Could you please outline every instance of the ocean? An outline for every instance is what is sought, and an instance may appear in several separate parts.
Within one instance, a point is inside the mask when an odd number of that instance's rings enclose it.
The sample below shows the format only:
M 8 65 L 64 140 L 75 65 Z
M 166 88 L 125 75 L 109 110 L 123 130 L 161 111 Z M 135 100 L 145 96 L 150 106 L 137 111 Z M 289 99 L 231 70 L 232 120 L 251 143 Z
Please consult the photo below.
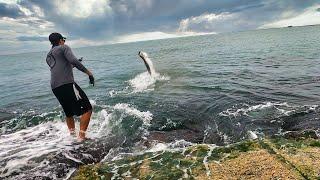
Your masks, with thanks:
M 50 88 L 50 71 L 45 60 L 46 52 L 39 52 L 0 56 L 0 178 L 17 179 L 41 178 L 46 179 L 68 179 L 80 165 L 107 161 L 110 156 L 115 157 L 124 153 L 141 152 L 157 147 L 158 142 L 169 143 L 176 142 L 213 144 L 222 146 L 252 138 L 252 134 L 260 138 L 276 135 L 280 136 L 293 131 L 299 132 L 312 129 L 317 132 L 320 128 L 319 114 L 320 86 L 320 26 L 308 26 L 274 29 L 257 30 L 139 42 L 72 49 L 76 56 L 84 58 L 83 63 L 94 75 L 97 84 L 90 87 L 88 77 L 80 71 L 74 70 L 75 80 L 87 94 L 94 108 L 93 115 L 88 130 L 88 137 L 92 139 L 82 144 L 69 135 L 62 110 Z M 154 78 L 149 75 L 143 62 L 137 54 L 141 50 L 148 53 L 157 73 Z

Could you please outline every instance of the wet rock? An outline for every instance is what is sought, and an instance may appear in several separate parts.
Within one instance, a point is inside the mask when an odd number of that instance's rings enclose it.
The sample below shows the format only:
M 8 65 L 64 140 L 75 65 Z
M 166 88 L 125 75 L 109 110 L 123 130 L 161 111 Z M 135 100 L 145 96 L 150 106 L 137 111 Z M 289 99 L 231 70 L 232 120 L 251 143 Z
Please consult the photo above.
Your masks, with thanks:
M 142 154 L 130 155 L 113 161 L 109 161 L 103 164 L 82 166 L 77 172 L 73 179 L 102 179 L 106 178 L 125 179 L 131 179 L 135 178 L 142 179 L 216 179 L 315 179 L 319 178 L 320 170 L 320 141 L 311 138 L 287 139 L 282 137 L 271 139 L 242 141 L 242 142 L 220 147 L 209 145 L 196 145 L 180 150 L 170 150 L 155 152 L 146 152 Z
M 305 130 L 303 131 L 289 131 L 284 133 L 283 136 L 284 137 L 288 139 L 293 139 L 308 138 L 312 138 L 317 139 L 319 138 L 316 131 L 314 130 Z
M 176 140 L 180 140 L 183 139 L 189 142 L 199 143 L 202 142 L 203 138 L 203 133 L 198 131 L 195 131 L 187 129 L 177 129 L 179 130 L 165 131 L 151 131 L 148 137 L 148 140 L 153 141 L 167 142 L 166 143 L 172 142 Z
M 122 145 L 125 140 L 121 137 L 110 137 L 93 140 L 88 140 L 84 142 L 80 143 L 76 143 L 68 150 L 64 150 L 57 152 L 48 154 L 33 160 L 38 162 L 47 161 L 48 163 L 41 165 L 37 167 L 31 167 L 28 169 L 26 169 L 22 172 L 15 173 L 3 178 L 14 179 L 62 179 L 66 177 L 70 173 L 72 173 L 72 170 L 78 169 L 81 165 L 90 164 L 94 164 L 100 162 L 108 153 L 111 148 L 118 147 Z
M 290 116 L 285 117 L 281 118 L 282 123 L 283 122 L 282 126 L 281 126 L 284 131 L 302 131 L 306 129 L 315 130 L 316 130 L 320 129 L 320 126 L 319 113 L 315 111 L 305 111 L 297 113 L 296 113 Z

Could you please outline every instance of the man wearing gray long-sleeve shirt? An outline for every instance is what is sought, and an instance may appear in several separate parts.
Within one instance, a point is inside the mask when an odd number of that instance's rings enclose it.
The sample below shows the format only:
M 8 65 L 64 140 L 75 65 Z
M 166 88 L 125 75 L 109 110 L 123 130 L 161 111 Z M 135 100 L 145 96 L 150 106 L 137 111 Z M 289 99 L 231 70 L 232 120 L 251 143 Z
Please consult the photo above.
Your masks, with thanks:
M 75 134 L 75 125 L 73 117 L 75 115 L 80 116 L 80 124 L 79 139 L 84 141 L 86 131 L 89 124 L 92 112 L 92 107 L 90 103 L 88 98 L 81 88 L 75 83 L 73 75 L 73 67 L 75 67 L 79 70 L 85 73 L 89 76 L 90 84 L 94 85 L 94 79 L 92 73 L 84 67 L 80 61 L 75 57 L 70 47 L 64 44 L 65 43 L 65 39 L 61 34 L 57 33 L 52 33 L 49 37 L 52 47 L 47 56 L 46 61 L 50 68 L 51 74 L 51 87 L 54 94 L 56 96 L 64 111 L 65 112 L 67 125 L 70 132 L 70 134 Z

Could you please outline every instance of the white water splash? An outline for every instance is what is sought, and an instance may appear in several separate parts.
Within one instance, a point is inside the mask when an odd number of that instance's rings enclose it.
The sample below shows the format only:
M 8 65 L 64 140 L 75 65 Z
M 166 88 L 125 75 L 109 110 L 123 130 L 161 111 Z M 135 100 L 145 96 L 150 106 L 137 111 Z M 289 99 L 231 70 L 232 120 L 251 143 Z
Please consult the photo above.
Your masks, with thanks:
M 111 97 L 115 97 L 123 95 L 129 95 L 133 93 L 138 93 L 152 91 L 154 90 L 155 83 L 157 82 L 166 81 L 170 80 L 170 77 L 168 77 L 161 75 L 157 73 L 156 72 L 154 76 L 150 76 L 148 72 L 144 72 L 137 75 L 132 79 L 131 79 L 126 82 L 130 85 L 121 90 L 112 90 L 108 91 L 108 95 Z
M 183 150 L 187 147 L 194 145 L 196 144 L 186 141 L 182 139 L 183 140 L 177 140 L 173 142 L 169 143 L 155 142 L 157 143 L 153 144 L 152 145 L 148 150 L 147 148 L 146 152 L 151 152 L 168 151 L 179 151 Z
M 76 140 L 71 136 L 70 137 L 66 124 L 58 120 L 53 121 L 55 122 L 49 122 L 38 125 L 34 127 L 25 129 L 11 134 L 1 135 L 0 141 L 0 145 L 1 149 L 0 156 L 1 161 L 6 163 L 0 168 L 0 172 L 5 172 L 0 177 L 4 177 L 14 172 L 20 172 L 24 166 L 35 167 L 45 165 L 45 160 L 41 163 L 36 163 L 33 159 L 46 155 L 53 152 L 57 152 L 61 150 L 69 150 L 73 147 L 69 146 Z
M 154 86 L 157 81 L 167 81 L 171 79 L 169 77 L 161 76 L 160 74 L 156 73 L 152 76 L 149 75 L 148 72 L 144 72 L 144 73 L 139 74 L 132 79 L 128 81 L 130 86 L 133 88 L 133 93 L 148 91 L 152 91 L 154 90 Z
M 245 104 L 246 108 L 234 109 L 232 108 L 222 112 L 218 115 L 223 116 L 231 116 L 238 117 L 236 116 L 247 115 L 248 117 L 248 113 L 252 111 L 260 110 L 277 106 L 284 106 L 288 107 L 288 104 L 286 103 L 277 103 L 267 102 L 264 104 L 260 104 L 252 106 Z M 284 111 L 283 113 L 285 113 Z
M 159 81 L 166 81 L 170 80 L 170 77 L 167 77 L 156 72 L 152 62 L 148 56 L 147 53 L 139 51 L 139 55 L 147 64 L 150 68 L 150 75 L 148 71 L 141 73 L 135 76 L 134 78 L 127 81 L 129 85 L 122 90 L 116 91 L 118 90 L 111 90 L 107 93 L 110 97 L 114 97 L 118 95 L 128 94 L 135 93 L 151 91 L 153 91 L 155 83 Z
M 124 103 L 118 103 L 120 104 L 116 104 L 114 107 L 115 110 L 120 110 L 126 113 L 127 114 L 140 118 L 145 126 L 149 126 L 151 121 L 153 117 L 153 114 L 148 111 L 144 112 L 142 112 L 132 107 L 128 104 Z
M 94 106 L 98 105 L 97 104 L 95 100 L 89 99 L 91 100 L 89 100 L 91 105 Z
M 70 136 L 66 123 L 60 119 L 60 116 L 56 116 L 54 121 L 43 123 L 14 133 L 2 135 L 0 137 L 0 173 L 1 171 L 0 179 L 14 173 L 25 173 L 23 169 L 28 168 L 39 168 L 48 166 L 48 161 L 46 157 L 50 154 L 55 155 L 53 154 L 61 153 L 66 158 L 78 163 L 82 161 L 76 159 L 71 155 L 67 153 L 82 144 L 77 143 L 77 137 L 73 136 Z M 88 138 L 99 138 L 103 136 L 108 135 L 112 132 L 112 128 L 117 128 L 122 122 L 121 117 L 128 116 L 134 116 L 142 121 L 142 127 L 136 130 L 140 131 L 147 132 L 147 129 L 151 122 L 153 115 L 149 111 L 143 112 L 133 107 L 129 104 L 120 103 L 113 106 L 107 106 L 110 108 L 104 109 L 97 113 L 93 113 L 87 132 Z M 48 172 L 38 172 L 43 174 L 47 173 L 49 178 L 55 176 L 54 174 L 48 174 Z M 76 121 L 76 132 L 78 132 L 79 122 Z M 91 100 L 90 101 L 92 105 L 96 107 L 96 102 Z M 69 175 L 75 169 L 71 169 L 66 173 Z M 113 116 L 115 110 L 119 116 Z M 45 116 L 49 114 L 45 113 L 40 116 Z

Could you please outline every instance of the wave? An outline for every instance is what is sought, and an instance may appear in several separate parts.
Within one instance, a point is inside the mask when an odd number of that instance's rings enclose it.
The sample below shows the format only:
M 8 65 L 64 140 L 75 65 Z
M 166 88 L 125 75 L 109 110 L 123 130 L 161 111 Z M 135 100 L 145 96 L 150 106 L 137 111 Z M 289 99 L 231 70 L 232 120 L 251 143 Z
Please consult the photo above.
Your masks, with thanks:
M 152 120 L 153 116 L 149 111 L 140 111 L 130 104 L 123 103 L 119 103 L 113 106 L 97 105 L 95 101 L 90 100 L 93 106 L 101 106 L 102 110 L 93 114 L 88 129 L 88 138 L 98 142 L 92 142 L 93 144 L 86 148 L 85 153 L 81 153 L 81 148 L 87 143 L 77 143 L 77 137 L 70 136 L 66 125 L 60 116 L 56 116 L 53 121 L 46 122 L 23 129 L 13 133 L 1 135 L 0 142 L 0 178 L 16 176 L 21 178 L 23 174 L 29 177 L 28 170 L 32 170 L 32 172 L 38 173 L 42 176 L 54 178 L 58 167 L 64 167 L 64 176 L 68 176 L 77 168 L 79 164 L 84 164 L 85 161 L 92 162 L 99 162 L 104 156 L 100 157 L 100 155 L 107 154 L 110 149 L 105 149 L 101 142 L 105 142 L 109 138 L 114 138 L 118 140 L 105 143 L 108 144 L 121 143 L 135 139 L 140 139 L 148 134 L 148 128 Z M 76 132 L 78 132 L 79 123 L 76 120 Z M 59 164 L 53 164 L 47 165 L 53 161 L 59 161 Z M 39 115 L 45 117 L 50 113 L 44 113 Z M 43 171 L 43 168 L 48 169 Z
M 27 167 L 32 168 L 46 164 L 46 158 L 40 162 L 36 162 L 36 159 L 42 156 L 55 152 L 63 150 L 68 149 L 74 140 L 69 134 L 65 124 L 60 121 L 51 122 L 43 123 L 34 127 L 28 128 L 11 134 L 1 135 L 0 143 L 1 153 L 0 152 L 1 166 L 0 171 L 2 172 L 0 177 L 4 177 L 9 175 L 14 172 L 17 173 L 23 172 L 23 169 Z
M 319 129 L 318 116 L 319 108 L 318 110 L 318 105 L 293 105 L 286 102 L 267 102 L 259 104 L 253 105 L 244 104 L 234 105 L 233 107 L 221 112 L 217 115 L 220 117 L 214 120 L 218 122 L 218 126 L 214 129 L 219 129 L 209 133 L 204 137 L 212 138 L 212 134 L 217 134 L 221 131 L 228 134 L 235 142 L 244 139 L 254 139 L 263 137 L 267 136 L 280 135 L 287 131 L 303 131 L 304 129 L 308 129 L 315 130 Z
M 308 110 L 309 111 L 313 111 L 319 106 L 317 105 L 306 105 L 302 106 L 290 105 L 286 102 L 281 103 L 279 102 L 264 102 L 266 103 L 251 106 L 247 104 L 240 105 L 246 107 L 240 107 L 242 108 L 233 107 L 228 109 L 224 111 L 219 113 L 220 116 L 234 117 L 243 116 L 251 116 L 250 112 L 251 113 L 254 112 L 258 112 L 264 110 L 273 110 L 273 113 L 280 116 L 289 116 L 302 108 L 304 108 Z

